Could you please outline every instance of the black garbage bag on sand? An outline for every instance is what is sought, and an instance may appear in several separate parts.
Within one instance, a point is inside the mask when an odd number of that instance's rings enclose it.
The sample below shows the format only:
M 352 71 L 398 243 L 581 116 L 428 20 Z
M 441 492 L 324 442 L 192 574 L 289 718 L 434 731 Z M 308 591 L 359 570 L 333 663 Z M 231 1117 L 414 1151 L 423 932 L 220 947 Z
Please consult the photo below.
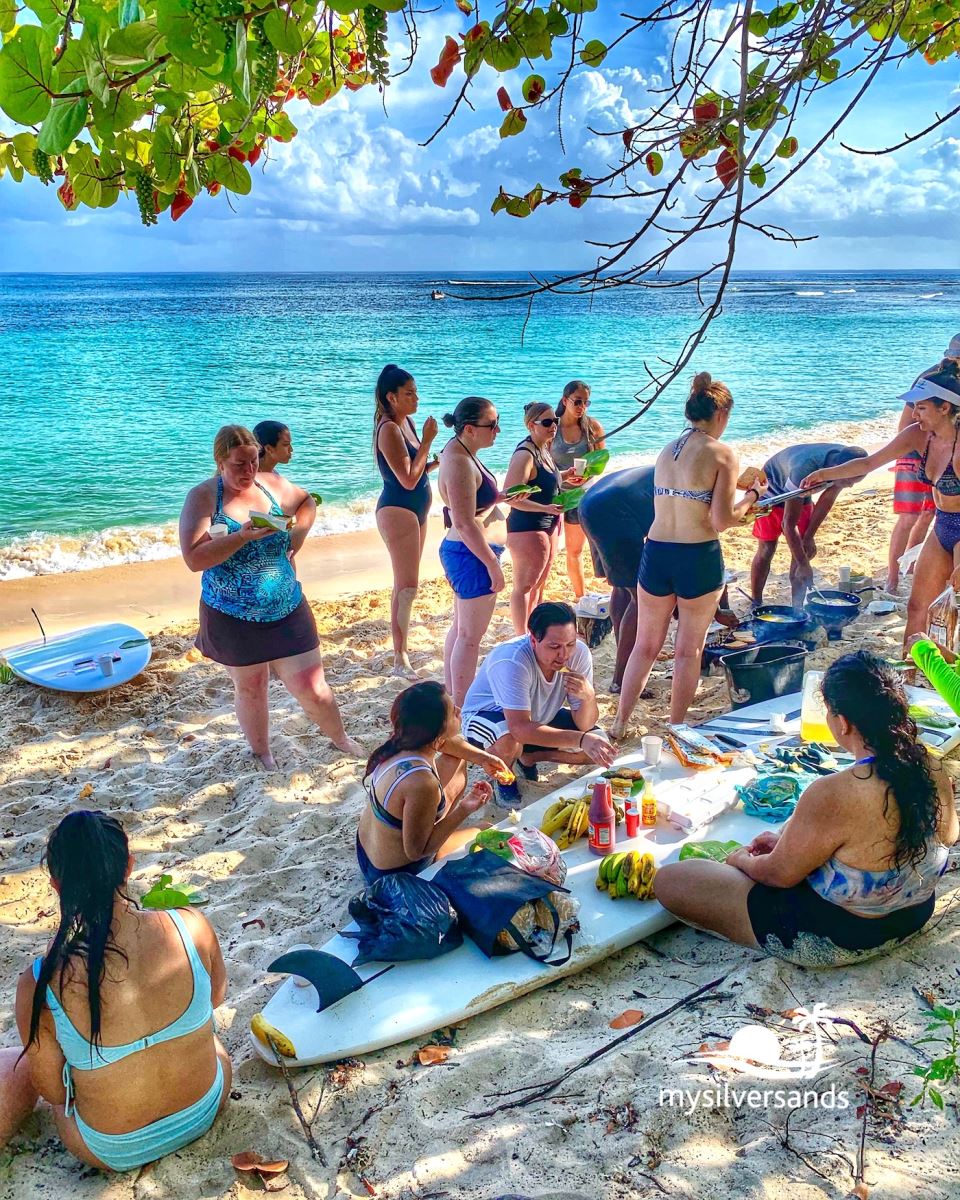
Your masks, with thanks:
M 360 927 L 360 932 L 343 932 L 341 936 L 358 940 L 358 953 L 353 962 L 354 966 L 376 961 L 391 962 L 434 958 L 460 946 L 463 940 L 457 915 L 446 895 L 432 882 L 405 872 L 399 872 L 378 879 L 349 902 L 350 915 Z

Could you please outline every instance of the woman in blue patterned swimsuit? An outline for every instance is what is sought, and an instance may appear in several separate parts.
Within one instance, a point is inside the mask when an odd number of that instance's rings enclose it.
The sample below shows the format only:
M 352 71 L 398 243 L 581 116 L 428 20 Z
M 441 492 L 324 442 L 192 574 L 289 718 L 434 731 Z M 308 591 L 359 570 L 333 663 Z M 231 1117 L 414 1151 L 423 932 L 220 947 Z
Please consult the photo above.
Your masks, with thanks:
M 690 860 L 665 866 L 656 874 L 655 897 L 681 920 L 782 959 L 806 966 L 846 966 L 892 950 L 923 928 L 934 911 L 936 884 L 960 830 L 950 779 L 920 741 L 899 679 L 885 664 L 865 650 L 836 659 L 826 673 L 822 686 L 828 725 L 835 739 L 856 761 L 846 770 L 819 779 L 807 787 L 782 832 L 763 832 L 749 845 L 730 853 L 725 864 Z
M 218 473 L 189 492 L 180 520 L 180 545 L 188 569 L 203 573 L 197 646 L 205 656 L 225 666 L 234 683 L 237 718 L 253 753 L 268 770 L 276 766 L 270 750 L 267 687 L 271 668 L 307 714 L 342 752 L 360 757 L 363 748 L 346 734 L 335 698 L 325 679 L 314 617 L 297 578 L 293 561 L 317 515 L 312 496 L 281 476 L 271 476 L 272 493 L 258 480 L 259 444 L 251 431 L 233 424 L 218 431 L 213 448 Z M 290 532 L 254 526 L 249 514 L 256 511 L 294 519 Z

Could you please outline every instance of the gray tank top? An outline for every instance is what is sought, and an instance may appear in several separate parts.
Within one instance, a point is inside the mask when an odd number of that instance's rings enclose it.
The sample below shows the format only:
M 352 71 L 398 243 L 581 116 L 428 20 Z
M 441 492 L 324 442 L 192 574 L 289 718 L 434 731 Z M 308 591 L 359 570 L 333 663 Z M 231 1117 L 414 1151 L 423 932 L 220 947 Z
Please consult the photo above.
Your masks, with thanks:
M 591 449 L 589 439 L 583 434 L 576 443 L 568 443 L 564 438 L 562 432 L 558 427 L 557 433 L 551 446 L 551 455 L 556 466 L 562 471 L 573 467 L 574 459 L 584 457 Z

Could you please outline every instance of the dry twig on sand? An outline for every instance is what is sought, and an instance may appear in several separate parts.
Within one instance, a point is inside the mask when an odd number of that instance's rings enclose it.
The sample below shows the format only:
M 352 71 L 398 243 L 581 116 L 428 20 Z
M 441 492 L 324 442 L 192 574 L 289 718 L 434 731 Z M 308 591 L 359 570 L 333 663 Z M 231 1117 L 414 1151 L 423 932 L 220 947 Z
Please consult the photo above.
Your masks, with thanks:
M 271 1049 L 280 1068 L 289 1093 L 291 1104 L 302 1129 L 307 1144 L 313 1158 L 323 1166 L 327 1165 L 326 1156 L 314 1137 L 311 1126 L 319 1110 L 319 1102 L 311 1121 L 307 1121 L 300 1104 L 298 1093 L 294 1087 L 288 1071 L 276 1044 L 268 1033 L 267 1038 Z

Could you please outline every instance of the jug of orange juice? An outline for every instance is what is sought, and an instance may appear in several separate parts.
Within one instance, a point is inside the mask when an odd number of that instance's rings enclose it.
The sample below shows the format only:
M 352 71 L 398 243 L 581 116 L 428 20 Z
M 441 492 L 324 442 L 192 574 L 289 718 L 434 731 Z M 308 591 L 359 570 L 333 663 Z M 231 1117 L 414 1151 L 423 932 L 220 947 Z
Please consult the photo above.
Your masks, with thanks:
M 800 737 L 803 741 L 819 743 L 834 747 L 838 744 L 829 729 L 826 718 L 826 709 L 820 689 L 824 671 L 809 671 L 804 675 L 802 696 Z

